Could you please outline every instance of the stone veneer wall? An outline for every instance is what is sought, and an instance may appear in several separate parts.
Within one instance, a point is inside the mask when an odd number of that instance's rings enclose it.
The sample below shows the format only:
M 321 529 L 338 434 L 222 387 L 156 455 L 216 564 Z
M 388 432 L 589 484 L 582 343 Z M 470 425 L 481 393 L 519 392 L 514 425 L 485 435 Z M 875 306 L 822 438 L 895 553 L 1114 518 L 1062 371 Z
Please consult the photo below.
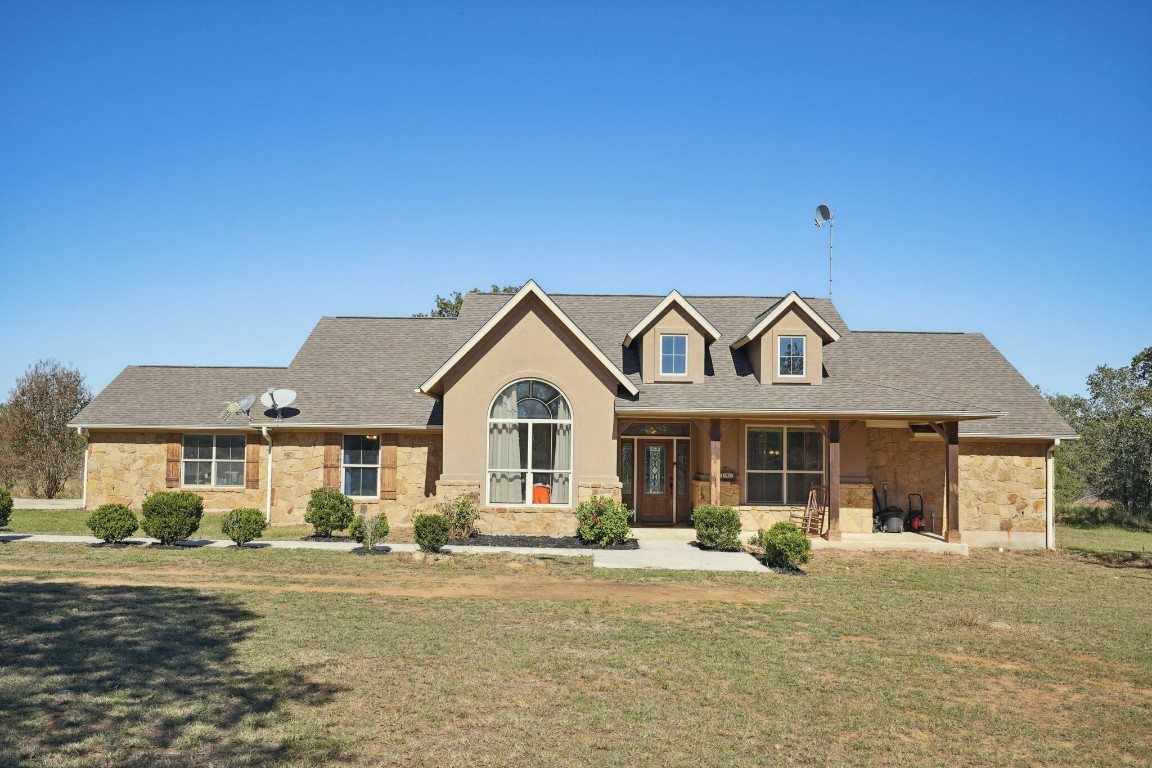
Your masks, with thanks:
M 961 531 L 1044 533 L 1045 529 L 1046 503 L 1046 445 L 1042 443 L 994 442 L 965 443 L 962 438 L 960 445 L 959 468 L 960 472 L 959 499 L 961 511 Z
M 770 528 L 776 522 L 789 520 L 793 512 L 803 512 L 805 508 L 800 506 L 740 505 L 740 487 L 738 483 L 722 481 L 720 485 L 720 505 L 732 506 L 740 513 L 743 531 L 753 531 Z M 872 514 L 871 485 L 843 483 L 841 487 L 841 532 L 868 532 L 872 531 Z M 693 506 L 710 503 L 710 483 L 706 481 L 692 480 Z
M 169 433 L 115 433 L 90 434 L 87 486 L 89 510 L 106 503 L 121 503 L 138 509 L 146 495 L 165 489 L 166 446 Z M 272 498 L 272 525 L 302 524 L 311 491 L 323 483 L 324 432 L 274 432 L 272 453 L 274 482 Z M 393 500 L 357 500 L 357 511 L 363 503 L 372 515 L 382 508 L 392 525 L 410 526 L 413 514 L 430 509 L 435 503 L 435 482 L 441 472 L 442 440 L 439 433 L 399 433 L 397 449 L 397 498 Z M 259 488 L 190 489 L 203 496 L 207 512 L 224 512 L 241 507 L 265 508 L 267 483 L 267 450 L 259 432 L 246 435 L 249 441 L 259 441 L 262 447 L 259 468 Z
M 166 447 L 170 433 L 92 432 L 88 438 L 87 510 L 109 503 L 123 504 L 138 510 L 146 495 L 165 490 Z M 240 488 L 190 488 L 204 498 L 205 511 L 222 512 L 241 507 L 264 508 L 264 491 L 259 489 Z M 260 464 L 260 486 L 266 487 L 266 465 Z M 248 440 L 261 440 L 259 434 L 246 435 Z
M 433 509 L 436 502 L 435 487 L 442 461 L 442 436 L 438 433 L 399 433 L 397 445 L 397 491 L 395 500 L 369 499 L 355 499 L 357 514 L 363 509 L 370 515 L 383 511 L 392 526 L 411 526 L 413 515 Z M 274 479 L 272 513 L 272 525 L 303 524 L 311 491 L 323 484 L 324 432 L 282 432 L 273 434 L 273 469 Z
M 483 534 L 505 535 L 573 536 L 576 532 L 578 523 L 574 508 L 552 507 L 488 507 L 482 506 L 476 528 Z M 576 499 L 577 504 L 595 496 L 608 497 L 620 501 L 622 494 L 622 482 L 577 482 Z M 482 501 L 483 495 L 480 482 L 454 480 L 440 480 L 437 484 L 438 501 L 450 502 L 464 493 L 475 493 Z
M 889 482 L 888 503 L 907 510 L 909 493 L 918 493 L 923 496 L 925 519 L 940 519 L 944 505 L 945 466 L 946 458 L 945 444 L 942 439 L 912 439 L 911 431 L 906 428 L 886 429 L 868 428 L 867 433 L 867 474 L 882 503 L 884 499 L 883 482 Z M 870 521 L 872 505 L 870 498 L 867 505 Z

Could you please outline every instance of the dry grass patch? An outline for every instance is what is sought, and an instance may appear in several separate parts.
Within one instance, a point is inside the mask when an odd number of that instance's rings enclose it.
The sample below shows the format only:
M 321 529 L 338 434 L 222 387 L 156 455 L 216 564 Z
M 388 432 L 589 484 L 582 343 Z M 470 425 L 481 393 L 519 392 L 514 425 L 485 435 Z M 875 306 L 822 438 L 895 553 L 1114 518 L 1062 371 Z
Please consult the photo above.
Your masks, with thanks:
M 970 558 L 818 553 L 808 577 L 593 570 L 580 558 L 537 563 L 514 557 L 453 557 L 450 566 L 434 566 L 397 555 L 373 558 L 304 551 L 140 551 L 8 543 L 0 546 L 0 641 L 9 652 L 0 675 L 0 736 L 29 765 L 411 765 L 460 766 L 683 765 L 1140 765 L 1152 754 L 1152 601 L 1148 571 L 1111 569 L 1054 554 L 978 553 Z M 394 588 L 404 594 L 371 594 L 360 590 Z M 84 582 L 104 578 L 115 587 Z

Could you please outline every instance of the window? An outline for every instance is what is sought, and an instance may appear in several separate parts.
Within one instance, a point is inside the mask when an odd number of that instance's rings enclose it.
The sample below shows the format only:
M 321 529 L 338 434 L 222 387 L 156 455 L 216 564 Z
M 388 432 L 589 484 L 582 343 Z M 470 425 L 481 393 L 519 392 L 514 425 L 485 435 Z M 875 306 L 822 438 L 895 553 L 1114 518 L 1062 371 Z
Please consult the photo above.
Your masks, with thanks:
M 779 338 L 779 376 L 805 376 L 805 337 L 786 336 Z
M 686 352 L 687 342 L 687 336 L 682 334 L 675 335 L 661 335 L 661 360 L 660 371 L 662 375 L 686 375 L 686 364 L 687 356 Z
M 343 469 L 343 492 L 347 497 L 376 497 L 379 492 L 378 481 L 380 457 L 380 441 L 377 435 L 344 435 L 342 461 Z
M 183 485 L 190 486 L 243 487 L 245 482 L 245 457 L 246 439 L 244 435 L 185 435 L 183 439 Z
M 824 464 L 823 435 L 818 430 L 780 427 L 750 427 L 747 432 L 746 458 L 747 500 L 749 504 L 782 504 L 795 505 L 806 504 L 811 485 L 822 485 Z
M 497 396 L 491 408 L 488 424 L 489 436 L 488 461 L 488 498 L 490 504 L 568 505 L 570 500 L 572 448 L 571 443 L 571 413 L 568 402 L 557 389 L 543 381 L 525 380 L 509 386 Z

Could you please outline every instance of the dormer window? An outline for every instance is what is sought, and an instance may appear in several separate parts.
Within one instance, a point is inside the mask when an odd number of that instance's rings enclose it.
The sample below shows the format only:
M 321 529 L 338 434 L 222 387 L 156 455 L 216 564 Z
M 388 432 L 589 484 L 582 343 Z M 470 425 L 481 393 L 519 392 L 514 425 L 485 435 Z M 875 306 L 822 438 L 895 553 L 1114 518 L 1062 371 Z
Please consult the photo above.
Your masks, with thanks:
M 780 336 L 779 341 L 779 376 L 805 377 L 805 336 Z
M 661 353 L 660 374 L 682 376 L 687 374 L 687 334 L 666 334 L 660 336 L 661 344 Z

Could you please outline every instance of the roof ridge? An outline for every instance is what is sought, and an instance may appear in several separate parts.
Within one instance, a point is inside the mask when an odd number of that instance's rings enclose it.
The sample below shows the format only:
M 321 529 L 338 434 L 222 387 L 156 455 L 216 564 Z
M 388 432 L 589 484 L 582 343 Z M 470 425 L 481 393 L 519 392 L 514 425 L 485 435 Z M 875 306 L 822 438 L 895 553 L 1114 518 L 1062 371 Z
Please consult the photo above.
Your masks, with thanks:
M 125 366 L 128 368 L 146 368 L 185 369 L 253 369 L 263 370 L 268 369 L 286 369 L 290 366 L 283 365 L 269 366 L 253 365 L 183 365 L 161 364 L 142 364 Z
M 881 334 L 934 335 L 959 335 L 982 336 L 983 334 L 979 332 L 967 331 L 918 331 L 896 330 L 854 330 L 849 333 L 858 334 Z

